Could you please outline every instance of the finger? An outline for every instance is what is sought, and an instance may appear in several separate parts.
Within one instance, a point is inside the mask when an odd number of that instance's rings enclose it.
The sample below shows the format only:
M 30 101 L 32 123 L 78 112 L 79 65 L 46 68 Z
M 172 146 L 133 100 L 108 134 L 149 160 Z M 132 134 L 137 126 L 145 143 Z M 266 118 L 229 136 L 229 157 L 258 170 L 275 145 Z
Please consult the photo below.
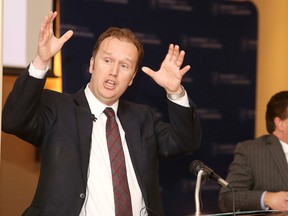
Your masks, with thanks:
M 45 18 L 44 23 L 44 27 L 43 25 L 44 29 L 48 30 L 46 31 L 52 30 L 53 32 L 53 22 L 56 16 L 57 16 L 57 12 L 56 11 L 54 12 L 51 11 Z
M 182 76 L 188 72 L 190 70 L 191 66 L 190 65 L 186 65 L 185 67 L 180 70 L 180 72 Z
M 61 35 L 63 36 L 59 39 L 60 43 L 64 44 L 66 42 L 72 37 L 73 33 L 73 32 L 74 31 L 70 30 L 68 31 L 63 35 Z
M 156 71 L 154 71 L 148 67 L 143 66 L 142 69 L 142 71 L 148 75 L 148 76 L 153 77 L 155 72 Z
M 49 17 L 50 15 L 51 17 L 52 12 L 51 12 L 46 16 L 45 17 L 41 25 L 39 32 L 39 39 L 40 41 L 43 40 L 44 35 L 47 25 Z
M 174 47 L 174 45 L 172 44 L 170 44 L 168 50 L 167 54 L 166 54 L 164 62 L 165 61 L 171 61 L 173 53 Z
M 177 62 L 179 55 L 179 47 L 180 46 L 176 45 L 173 47 L 173 51 L 171 61 L 178 66 L 177 63 Z
M 57 12 L 56 11 L 51 14 L 50 15 L 48 21 L 48 29 L 47 27 L 48 30 L 53 32 L 53 22 L 57 15 Z
M 57 15 L 57 14 L 56 10 L 55 12 L 50 11 L 48 15 L 45 17 L 43 22 L 40 28 L 39 36 L 39 40 L 41 41 L 46 37 L 44 36 L 48 36 L 51 31 L 52 31 L 53 34 L 53 21 Z
M 178 56 L 176 63 L 175 63 L 177 67 L 181 67 L 184 60 L 185 55 L 185 51 L 181 50 L 180 54 Z

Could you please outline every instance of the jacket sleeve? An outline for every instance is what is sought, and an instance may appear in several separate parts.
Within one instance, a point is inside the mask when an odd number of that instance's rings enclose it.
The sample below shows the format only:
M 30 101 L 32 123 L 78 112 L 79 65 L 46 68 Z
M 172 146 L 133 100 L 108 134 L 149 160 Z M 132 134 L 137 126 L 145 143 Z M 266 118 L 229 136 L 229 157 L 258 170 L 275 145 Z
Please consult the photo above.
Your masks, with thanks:
M 219 194 L 219 207 L 220 211 L 225 212 L 233 212 L 233 198 L 235 203 L 235 210 L 237 211 L 242 210 L 240 211 L 251 210 L 261 210 L 261 195 L 265 191 L 253 190 L 254 182 L 253 167 L 251 164 L 251 155 L 249 155 L 249 145 L 252 142 L 246 142 L 244 143 L 240 143 L 236 146 L 234 155 L 234 159 L 230 165 L 228 171 L 228 175 L 226 179 L 233 188 L 234 192 L 229 189 L 222 187 Z
M 201 127 L 199 118 L 197 114 L 196 107 L 190 99 L 190 107 L 184 107 L 172 102 L 168 99 L 168 107 L 169 117 L 170 123 L 168 128 L 162 127 L 155 127 L 158 128 L 164 129 L 169 131 L 169 136 L 162 136 L 161 131 L 157 130 L 156 132 L 159 136 L 158 137 L 160 145 L 159 146 L 159 151 L 163 157 L 165 157 L 174 154 L 192 153 L 200 147 L 201 137 Z
M 34 144 L 38 143 L 42 133 L 43 133 L 44 124 L 40 124 L 44 117 L 39 115 L 40 106 L 40 102 L 42 94 L 46 79 L 39 79 L 29 76 L 28 68 L 21 73 L 15 82 L 12 90 L 8 96 L 3 109 L 2 114 L 2 130 L 7 133 L 13 134 L 24 140 Z

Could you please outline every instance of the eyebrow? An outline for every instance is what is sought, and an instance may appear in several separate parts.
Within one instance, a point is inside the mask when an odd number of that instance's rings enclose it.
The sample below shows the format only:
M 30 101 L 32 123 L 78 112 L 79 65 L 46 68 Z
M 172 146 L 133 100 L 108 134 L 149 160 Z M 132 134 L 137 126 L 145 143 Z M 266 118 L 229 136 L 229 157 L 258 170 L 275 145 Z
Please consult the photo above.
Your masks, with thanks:
M 108 52 L 104 50 L 103 53 L 108 55 L 111 56 L 114 54 L 110 52 Z M 133 62 L 130 58 L 126 57 L 125 56 L 125 60 L 129 61 L 132 65 Z

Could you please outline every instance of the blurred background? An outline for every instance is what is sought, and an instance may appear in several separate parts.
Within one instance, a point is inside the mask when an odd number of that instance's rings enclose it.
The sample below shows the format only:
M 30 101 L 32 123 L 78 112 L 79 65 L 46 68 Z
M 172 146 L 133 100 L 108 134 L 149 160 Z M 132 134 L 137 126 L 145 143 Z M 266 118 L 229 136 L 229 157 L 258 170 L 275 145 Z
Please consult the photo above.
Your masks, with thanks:
M 162 161 L 160 165 L 160 184 L 166 216 L 186 216 L 195 214 L 194 191 L 196 179 L 189 171 L 189 164 L 196 159 L 202 161 L 225 179 L 229 164 L 233 158 L 234 147 L 239 142 L 266 133 L 265 124 L 265 113 L 266 103 L 273 94 L 281 90 L 287 90 L 288 74 L 288 0 L 282 0 L 224 1 L 214 0 L 152 0 L 116 0 L 112 1 L 100 0 L 63 0 L 59 1 L 15 0 L 4 0 L 1 4 L 2 33 L 1 38 L 2 56 L 1 60 L 2 70 L 2 105 L 10 91 L 17 76 L 29 63 L 35 55 L 39 28 L 44 17 L 51 10 L 56 10 L 60 13 L 55 24 L 55 32 L 59 36 L 69 29 L 74 29 L 74 36 L 63 48 L 51 63 L 46 87 L 58 91 L 74 93 L 90 79 L 87 71 L 89 60 L 95 40 L 108 26 L 114 25 L 131 28 L 143 40 L 145 52 L 143 63 L 157 69 L 167 50 L 169 43 L 178 43 L 186 52 L 185 64 L 191 64 L 191 71 L 183 78 L 183 84 L 189 95 L 197 105 L 203 128 L 203 138 L 201 148 L 192 155 Z M 1 133 L 0 202 L 0 216 L 19 216 L 30 203 L 34 194 L 38 178 L 40 164 L 37 152 L 34 147 L 13 136 Z M 140 71 L 137 75 L 134 84 L 123 97 L 136 102 L 149 104 L 162 119 L 169 121 L 165 108 L 165 93 L 152 80 Z M 217 200 L 220 186 L 213 182 L 206 181 L 201 185 L 202 212 L 209 214 L 218 213 Z

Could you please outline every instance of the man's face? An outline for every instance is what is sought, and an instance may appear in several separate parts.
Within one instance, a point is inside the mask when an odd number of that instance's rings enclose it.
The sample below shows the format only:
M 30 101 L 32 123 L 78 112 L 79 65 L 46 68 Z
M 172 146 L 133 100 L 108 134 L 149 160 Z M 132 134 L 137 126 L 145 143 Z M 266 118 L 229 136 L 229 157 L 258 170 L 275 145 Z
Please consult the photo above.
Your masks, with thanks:
M 91 79 L 89 85 L 90 90 L 91 90 L 95 97 L 99 99 L 103 103 L 107 105 L 111 105 L 116 102 L 119 98 L 132 83 L 134 77 L 136 73 L 135 69 L 138 56 L 138 51 L 135 45 L 131 43 L 117 39 L 117 38 L 110 37 L 103 40 L 99 47 L 99 49 L 95 56 L 91 58 L 90 62 L 89 71 L 91 74 Z

